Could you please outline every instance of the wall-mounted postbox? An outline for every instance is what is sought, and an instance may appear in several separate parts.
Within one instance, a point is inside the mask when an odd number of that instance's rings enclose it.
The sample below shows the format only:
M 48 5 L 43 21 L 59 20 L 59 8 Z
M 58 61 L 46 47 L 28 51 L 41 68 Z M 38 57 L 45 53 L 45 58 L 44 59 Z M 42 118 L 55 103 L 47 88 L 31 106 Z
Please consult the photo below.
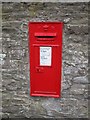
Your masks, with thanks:
M 63 23 L 59 22 L 30 22 L 29 25 L 29 39 L 30 57 L 30 95 L 33 96 L 47 96 L 56 97 L 60 97 L 61 87 L 61 76 L 62 58 L 62 31 Z

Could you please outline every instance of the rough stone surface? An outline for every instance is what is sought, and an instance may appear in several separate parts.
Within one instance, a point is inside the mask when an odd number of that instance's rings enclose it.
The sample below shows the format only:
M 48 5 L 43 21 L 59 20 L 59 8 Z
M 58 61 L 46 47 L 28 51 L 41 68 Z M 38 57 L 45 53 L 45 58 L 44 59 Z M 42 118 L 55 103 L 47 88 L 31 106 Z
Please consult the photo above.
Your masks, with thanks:
M 89 83 L 89 82 L 86 76 L 82 77 L 84 76 L 80 77 L 82 76 L 78 77 L 75 77 L 73 80 L 73 82 L 78 83 L 82 83 L 84 84 L 87 83 L 85 84 Z
M 5 3 L 6 2 L 54 2 L 52 3 L 59 2 L 63 3 L 68 2 L 66 3 L 73 2 L 89 2 L 89 0 L 4 0 Z M 2 2 L 4 1 L 2 0 L 0 0 Z
M 3 113 L 2 114 L 3 118 L 31 118 L 29 117 L 36 118 L 88 118 L 88 85 L 89 83 L 87 79 L 88 71 L 88 3 L 3 3 L 2 6 L 2 54 L 0 54 L 0 61 L 2 61 L 2 104 L 3 110 L 2 108 Z M 28 22 L 31 21 L 60 21 L 64 22 L 63 37 L 63 53 L 62 60 L 63 58 L 62 85 L 61 98 L 37 97 L 31 97 L 29 94 L 29 59 L 28 36 Z

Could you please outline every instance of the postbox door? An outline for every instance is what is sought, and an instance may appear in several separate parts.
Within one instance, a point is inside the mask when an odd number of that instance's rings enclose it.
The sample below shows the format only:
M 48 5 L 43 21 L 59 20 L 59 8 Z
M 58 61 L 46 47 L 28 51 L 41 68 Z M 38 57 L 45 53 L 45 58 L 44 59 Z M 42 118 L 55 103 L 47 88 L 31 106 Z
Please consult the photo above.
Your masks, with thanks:
M 33 55 L 32 57 L 34 66 L 33 64 L 32 68 L 33 72 L 31 75 L 32 79 L 31 77 L 31 95 L 35 95 L 40 96 L 40 95 L 45 96 L 50 96 L 59 97 L 60 95 L 60 67 L 61 69 L 60 60 L 60 46 L 41 46 L 41 45 L 39 46 L 35 45 L 37 46 L 33 46 Z

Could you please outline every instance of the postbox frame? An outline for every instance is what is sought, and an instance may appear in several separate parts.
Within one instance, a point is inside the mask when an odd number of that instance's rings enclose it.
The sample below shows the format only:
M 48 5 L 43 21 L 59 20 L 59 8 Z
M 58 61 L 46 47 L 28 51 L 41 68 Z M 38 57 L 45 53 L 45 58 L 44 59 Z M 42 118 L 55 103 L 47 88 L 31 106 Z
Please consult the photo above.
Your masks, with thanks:
M 62 37 L 63 27 L 63 23 L 61 22 L 29 22 L 29 57 L 30 59 L 29 58 L 30 64 L 30 96 L 42 96 L 53 97 L 57 97 L 55 98 L 61 97 L 61 85 L 62 73 Z M 32 72 L 32 67 L 31 69 L 32 63 L 32 57 L 31 59 L 32 55 L 31 57 L 32 53 L 33 50 L 31 46 L 33 45 L 33 47 L 37 47 L 40 48 L 40 46 L 43 47 L 41 46 L 46 47 L 44 46 L 48 47 L 46 46 L 51 47 L 54 49 L 53 47 L 60 47 L 60 61 L 59 59 L 60 65 L 59 64 L 60 70 L 60 77 L 59 81 L 60 79 L 59 84 L 57 87 L 58 87 L 58 91 L 57 94 L 47 94 L 49 93 L 46 94 L 42 93 L 44 94 L 40 93 L 34 93 L 32 88 L 34 88 L 31 86 L 34 86 L 32 80 L 33 82 L 32 76 L 31 78 Z M 31 29 L 30 27 L 33 23 L 34 25 L 37 24 L 43 24 L 41 25 L 48 24 L 53 24 L 51 25 L 56 24 L 61 25 L 61 28 L 60 33 L 61 31 L 60 36 L 61 34 L 60 41 L 61 43 L 59 44 L 48 44 L 38 43 L 40 44 L 36 43 L 32 43 L 31 38 L 32 40 L 31 36 L 32 32 L 31 31 L 32 27 Z M 52 68 L 52 65 L 50 66 L 42 66 L 44 65 L 41 66 L 39 63 L 38 67 L 44 67 Z M 39 42 L 43 40 L 39 39 Z M 38 56 L 40 54 L 38 51 Z M 40 63 L 39 57 L 38 60 Z M 36 33 L 35 35 L 37 35 Z M 52 60 L 51 63 L 52 64 Z

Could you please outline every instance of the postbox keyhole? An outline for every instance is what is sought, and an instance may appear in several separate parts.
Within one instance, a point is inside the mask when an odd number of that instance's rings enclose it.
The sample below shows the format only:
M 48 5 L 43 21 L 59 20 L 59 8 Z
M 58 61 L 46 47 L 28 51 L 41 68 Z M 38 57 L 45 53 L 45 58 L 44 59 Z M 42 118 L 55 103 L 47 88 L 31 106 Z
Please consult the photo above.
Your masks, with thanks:
M 36 67 L 36 71 L 39 72 L 40 72 L 40 68 L 38 67 Z
M 40 72 L 40 69 L 38 67 L 37 72 Z
M 43 68 L 37 67 L 36 68 L 36 72 L 43 72 Z

